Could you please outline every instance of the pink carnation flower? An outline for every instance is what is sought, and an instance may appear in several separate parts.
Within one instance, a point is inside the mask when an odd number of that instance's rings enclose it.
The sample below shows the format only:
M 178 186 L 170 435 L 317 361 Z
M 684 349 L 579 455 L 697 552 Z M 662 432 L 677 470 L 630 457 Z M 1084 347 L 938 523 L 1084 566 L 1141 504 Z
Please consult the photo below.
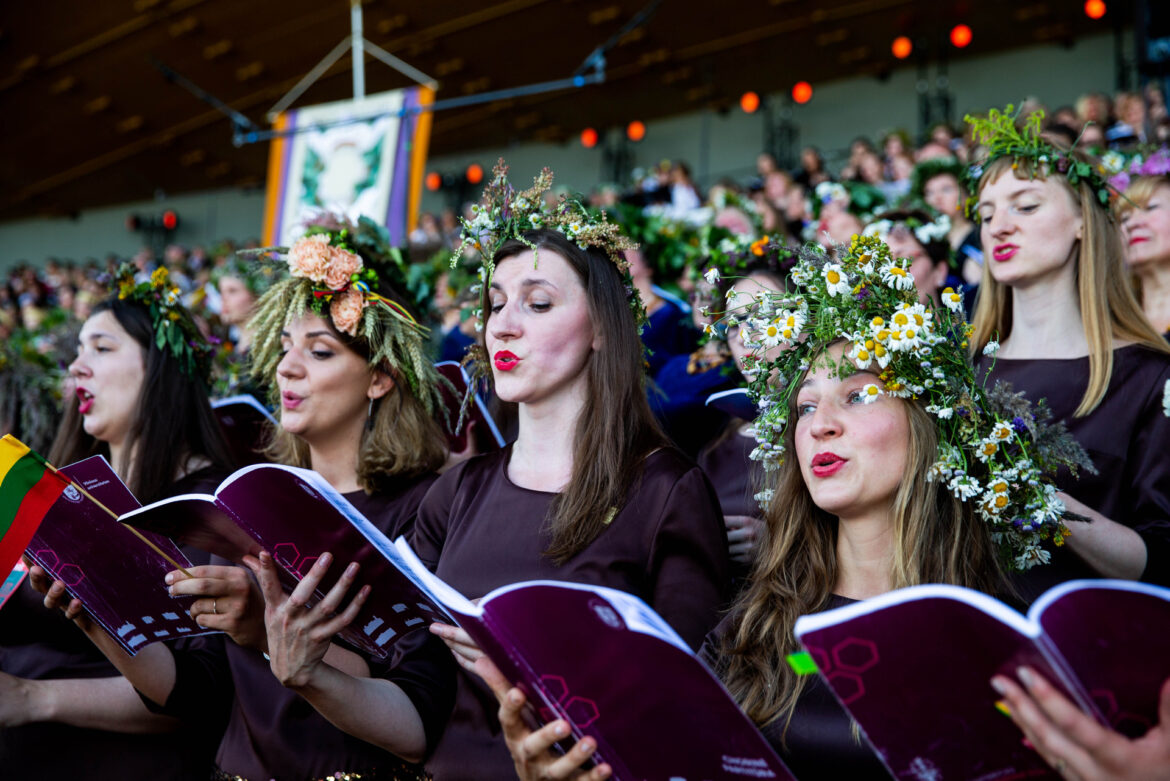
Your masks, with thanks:
M 318 284 L 324 282 L 330 264 L 331 256 L 330 237 L 326 234 L 317 234 L 296 240 L 289 252 L 288 260 L 291 276 L 307 278 Z
M 351 276 L 363 268 L 362 259 L 356 254 L 343 249 L 334 247 L 331 251 L 331 255 L 328 267 L 325 272 L 324 282 L 331 290 L 342 290 L 350 284 Z
M 338 330 L 353 336 L 357 336 L 357 327 L 360 321 L 365 304 L 364 294 L 351 287 L 347 290 L 333 295 L 330 307 L 330 315 L 334 325 Z

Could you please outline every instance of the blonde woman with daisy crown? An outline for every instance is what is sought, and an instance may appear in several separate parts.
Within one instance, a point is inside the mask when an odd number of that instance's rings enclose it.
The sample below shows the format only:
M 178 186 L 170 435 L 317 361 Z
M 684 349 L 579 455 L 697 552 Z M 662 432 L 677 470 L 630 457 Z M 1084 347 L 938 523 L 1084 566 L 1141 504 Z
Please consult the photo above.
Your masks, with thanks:
M 282 592 L 271 555 L 265 552 L 241 565 L 214 557 L 211 565 L 167 575 L 172 593 L 197 596 L 191 612 L 202 625 L 224 630 L 231 641 L 175 651 L 161 643 L 128 658 L 97 631 L 90 636 L 137 689 L 150 709 L 198 725 L 225 711 L 229 719 L 216 756 L 218 778 L 261 780 L 271 778 L 313 779 L 347 775 L 408 779 L 422 776 L 417 764 L 434 745 L 449 712 L 454 691 L 454 665 L 441 641 L 420 632 L 396 645 L 394 661 L 376 665 L 330 641 L 333 635 L 352 619 L 370 592 L 349 593 L 357 566 L 322 554 L 291 596 Z M 255 336 L 251 352 L 254 374 L 272 386 L 281 418 L 267 453 L 281 463 L 313 469 L 391 538 L 411 532 L 419 504 L 446 458 L 445 436 L 435 417 L 440 408 L 439 378 L 422 352 L 423 334 L 398 288 L 402 278 L 386 260 L 381 229 L 366 220 L 356 225 L 325 219 L 285 251 L 289 275 L 260 297 L 250 324 Z M 311 609 L 304 606 L 327 571 L 345 568 L 337 585 Z
M 1170 373 L 1170 349 L 1143 315 L 1134 297 L 1126 274 L 1119 231 L 1107 206 L 1110 191 L 1094 165 L 1078 153 L 1059 149 L 1040 136 L 1038 114 L 1019 127 L 1009 112 L 993 111 L 987 119 L 971 120 L 978 140 L 990 150 L 973 190 L 986 256 L 971 345 L 992 378 L 1005 380 L 1034 401 L 1045 400 L 1057 420 L 1063 419 L 1095 463 L 1096 473 L 1083 472 L 1078 478 L 1062 473 L 1056 480 L 1066 504 L 1082 519 L 1068 521 L 1072 532 L 1067 549 L 1053 552 L 1053 566 L 1020 579 L 1024 597 L 1034 597 L 1053 584 L 1077 577 L 1116 577 L 1170 583 L 1170 423 L 1162 408 Z
M 904 275 L 909 259 L 895 259 L 878 237 L 858 237 L 832 254 L 804 249 L 784 292 L 757 291 L 749 304 L 729 312 L 729 320 L 746 332 L 751 355 L 745 360 L 753 394 L 762 411 L 755 423 L 758 446 L 753 456 L 765 467 L 765 531 L 747 583 L 726 619 L 709 636 L 700 654 L 800 779 L 887 778 L 881 762 L 857 736 L 846 713 L 820 681 L 796 676 L 784 658 L 799 649 L 792 630 L 799 615 L 834 608 L 897 588 L 924 583 L 948 583 L 1008 596 L 1003 571 L 1043 566 L 1042 542 L 1064 539 L 1063 509 L 1046 477 L 1060 464 L 1080 465 L 1083 455 L 1067 435 L 1051 429 L 1041 413 L 1002 388 L 985 391 L 967 354 L 961 299 L 956 293 L 937 308 L 920 304 L 913 281 Z M 520 778 L 605 778 L 608 768 L 580 769 L 590 744 L 559 757 L 549 751 L 563 725 L 555 722 L 533 733 L 521 719 L 522 696 L 486 660 L 477 664 L 500 700 L 500 717 Z M 787 325 L 777 337 L 769 326 L 777 321 Z

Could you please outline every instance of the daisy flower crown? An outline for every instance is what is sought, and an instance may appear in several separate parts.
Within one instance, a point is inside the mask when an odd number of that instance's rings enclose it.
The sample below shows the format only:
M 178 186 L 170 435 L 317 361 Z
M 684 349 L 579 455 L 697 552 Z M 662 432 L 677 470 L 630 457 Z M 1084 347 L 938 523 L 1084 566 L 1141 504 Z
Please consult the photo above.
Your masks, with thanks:
M 966 185 L 971 195 L 967 204 L 967 212 L 972 215 L 979 180 L 986 169 L 999 158 L 1010 157 L 1015 170 L 1021 161 L 1028 161 L 1033 177 L 1038 172 L 1044 175 L 1053 171 L 1065 176 L 1075 191 L 1082 180 L 1087 183 L 1102 206 L 1108 206 L 1111 193 L 1116 192 L 1108 183 L 1104 167 L 1091 164 L 1055 147 L 1042 137 L 1042 126 L 1045 114 L 1042 110 L 1035 111 L 1022 123 L 1018 122 L 1019 112 L 1009 103 L 1002 112 L 992 108 L 985 119 L 967 115 L 963 118 L 971 127 L 975 141 L 988 148 L 987 158 L 968 168 Z
M 978 379 L 967 348 L 970 327 L 962 318 L 962 295 L 949 288 L 942 292 L 943 306 L 920 305 L 907 259 L 895 259 L 886 245 L 876 236 L 854 236 L 850 245 L 837 248 L 833 255 L 815 246 L 800 250 L 786 293 L 758 292 L 750 297 L 728 293 L 727 314 L 728 326 L 739 327 L 751 354 L 745 359 L 749 390 L 761 412 L 754 425 L 758 445 L 750 456 L 772 471 L 784 460 L 784 437 L 789 421 L 789 406 L 797 378 L 817 360 L 829 360 L 825 348 L 840 340 L 848 345 L 840 361 L 831 364 L 834 376 L 846 377 L 863 368 L 877 372 L 877 379 L 862 389 L 864 403 L 871 403 L 883 395 L 918 400 L 938 428 L 938 452 L 927 479 L 939 482 L 958 499 L 974 503 L 978 517 L 987 523 L 1008 569 L 1025 569 L 1048 560 L 1045 539 L 1061 545 L 1068 532 L 1061 519 L 1065 509 L 1049 479 L 1059 465 L 1092 469 L 1085 453 L 1060 424 L 1053 424 L 1044 404 L 1032 407 L 1023 396 L 1000 384 L 988 391 Z M 767 348 L 787 347 L 769 359 Z M 766 504 L 772 493 L 766 490 L 757 497 Z
M 281 358 L 281 332 L 292 321 L 310 312 L 329 320 L 338 331 L 368 344 L 370 367 L 388 367 L 406 382 L 430 414 L 443 408 L 440 390 L 442 381 L 426 353 L 427 328 L 420 324 L 410 310 L 400 301 L 376 292 L 385 285 L 397 293 L 406 289 L 407 268 L 400 252 L 390 248 L 386 230 L 364 216 L 355 224 L 346 219 L 323 214 L 291 247 L 274 247 L 245 251 L 239 255 L 275 257 L 287 267 L 288 275 L 260 297 L 248 326 L 255 334 L 250 354 L 253 376 L 261 380 L 271 379 Z
M 180 302 L 181 290 L 169 281 L 169 272 L 165 267 L 159 266 L 145 282 L 135 282 L 135 267 L 123 262 L 116 273 L 117 299 L 135 302 L 147 308 L 151 317 L 156 346 L 161 350 L 168 351 L 178 362 L 182 372 L 206 385 L 210 383 L 211 362 L 214 349 L 200 330 L 189 312 Z
M 648 321 L 645 307 L 635 287 L 624 251 L 637 248 L 637 244 L 622 233 L 619 225 L 609 222 L 605 213 L 595 216 L 578 200 L 562 196 L 555 204 L 547 205 L 545 195 L 552 187 L 553 173 L 549 168 L 544 168 L 528 190 L 516 191 L 507 179 L 508 167 L 501 158 L 493 169 L 491 180 L 485 189 L 480 203 L 472 206 L 473 219 L 462 219 L 462 242 L 450 261 L 454 269 L 468 249 L 478 252 L 482 263 L 479 273 L 481 284 L 489 285 L 494 271 L 496 254 L 506 241 L 514 239 L 528 246 L 536 253 L 537 249 L 525 236 L 526 232 L 538 229 L 556 230 L 582 249 L 595 248 L 603 251 L 623 277 L 629 307 L 640 330 Z M 483 323 L 482 311 L 477 309 L 475 316 Z

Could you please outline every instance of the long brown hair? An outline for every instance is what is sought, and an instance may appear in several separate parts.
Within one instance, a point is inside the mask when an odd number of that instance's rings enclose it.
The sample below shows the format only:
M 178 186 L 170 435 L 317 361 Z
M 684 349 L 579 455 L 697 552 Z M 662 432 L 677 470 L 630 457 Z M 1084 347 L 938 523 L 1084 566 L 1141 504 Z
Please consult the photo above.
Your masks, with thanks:
M 643 347 L 629 306 L 625 285 L 618 270 L 602 250 L 582 249 L 554 230 L 533 230 L 523 235 L 539 252 L 553 252 L 566 260 L 576 273 L 586 293 L 591 323 L 606 349 L 590 352 L 584 371 L 587 375 L 586 402 L 575 424 L 572 477 L 565 489 L 552 502 L 547 526 L 551 541 L 544 554 L 561 565 L 583 550 L 602 533 L 640 475 L 642 462 L 648 454 L 668 443 L 653 415 L 645 395 Z M 531 248 L 522 241 L 513 240 L 504 243 L 495 254 L 496 264 Z M 491 311 L 485 286 L 482 298 L 485 327 Z M 479 342 L 486 355 L 486 326 Z
M 112 298 L 97 304 L 90 317 L 108 310 L 143 352 L 144 376 L 136 408 L 137 412 L 128 434 L 132 458 L 128 475 L 122 475 L 131 492 L 144 504 L 163 498 L 170 487 L 192 462 L 202 459 L 225 473 L 232 470 L 234 463 L 208 399 L 207 385 L 183 372 L 178 361 L 169 350 L 159 348 L 156 342 L 152 318 L 145 306 L 130 300 Z M 77 409 L 78 400 L 75 396 L 67 399 L 65 413 L 49 455 L 51 462 L 62 466 L 96 454 L 109 456 L 108 446 L 85 432 Z
M 370 495 L 388 489 L 398 477 L 411 477 L 438 470 L 445 462 L 447 455 L 447 441 L 439 422 L 428 413 L 407 382 L 389 367 L 369 371 L 385 371 L 394 381 L 394 387 L 374 403 L 369 425 L 364 429 L 358 451 L 357 482 Z M 304 468 L 312 468 L 309 446 L 301 437 L 285 430 L 281 425 L 270 425 L 270 436 L 264 454 L 274 462 Z M 370 354 L 368 342 L 337 331 L 330 318 L 323 318 L 335 338 L 368 362 Z
M 788 456 L 775 473 L 774 495 L 765 514 L 766 529 L 747 584 L 731 611 L 738 617 L 736 628 L 722 639 L 720 677 L 747 715 L 759 725 L 790 718 L 804 684 L 785 661 L 787 654 L 800 650 L 793 631 L 797 617 L 824 609 L 838 581 L 837 539 L 839 519 L 815 506 L 795 458 L 795 425 L 789 425 L 784 439 Z M 924 583 L 954 584 L 991 593 L 1002 593 L 1005 583 L 987 527 L 976 518 L 973 506 L 954 497 L 942 484 L 925 479 L 937 456 L 937 428 L 927 412 L 915 401 L 898 401 L 906 411 L 910 431 L 906 467 L 891 506 L 894 546 L 891 577 L 894 589 Z M 789 420 L 796 420 L 796 393 L 789 400 Z
M 1120 233 L 1112 214 L 1099 203 L 1092 188 L 1083 180 L 1074 188 L 1065 176 L 1056 175 L 1052 178 L 1071 195 L 1080 208 L 1083 225 L 1075 266 L 1079 307 L 1089 351 L 1089 381 L 1075 415 L 1082 418 L 1092 412 L 1105 396 L 1112 374 L 1114 340 L 1133 342 L 1162 353 L 1170 353 L 1170 348 L 1145 317 L 1134 295 L 1125 267 Z M 984 262 L 979 294 L 973 319 L 974 333 L 970 343 L 976 355 L 994 338 L 1002 341 L 1010 336 L 1013 322 L 1010 290 L 992 277 L 989 264 Z M 1047 178 L 1046 172 L 1032 165 L 1029 160 L 1000 157 L 982 173 L 976 193 L 1008 171 L 1020 179 Z M 1081 153 L 1071 152 L 1075 159 L 1088 161 Z

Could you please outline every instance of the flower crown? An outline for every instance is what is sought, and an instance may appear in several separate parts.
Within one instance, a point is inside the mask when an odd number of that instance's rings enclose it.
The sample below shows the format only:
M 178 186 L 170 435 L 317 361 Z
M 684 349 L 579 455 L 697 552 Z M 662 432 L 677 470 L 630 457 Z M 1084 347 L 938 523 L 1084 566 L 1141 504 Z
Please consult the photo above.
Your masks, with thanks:
M 1049 559 L 1041 543 L 1049 539 L 1060 546 L 1068 532 L 1061 521 L 1064 507 L 1049 479 L 1059 465 L 1092 469 L 1082 449 L 1059 424 L 1053 424 L 1044 404 L 1032 408 L 1024 397 L 999 384 L 988 392 L 979 381 L 967 350 L 970 328 L 962 318 L 962 296 L 949 288 L 943 291 L 943 307 L 920 305 L 907 260 L 893 258 L 888 247 L 875 236 L 854 236 L 851 244 L 830 254 L 812 246 L 801 250 L 786 293 L 759 292 L 750 297 L 728 294 L 728 325 L 739 326 L 752 353 L 745 361 L 750 392 L 762 412 L 754 424 L 758 445 L 751 457 L 775 470 L 783 459 L 783 442 L 796 378 L 817 360 L 827 360 L 824 349 L 836 341 L 847 342 L 847 351 L 832 370 L 839 378 L 875 366 L 879 377 L 861 390 L 865 404 L 883 395 L 920 400 L 938 428 L 938 454 L 927 479 L 942 482 L 958 499 L 975 502 L 977 515 L 987 523 L 1008 569 L 1025 569 Z M 775 358 L 767 358 L 762 349 L 785 346 Z M 758 496 L 763 503 L 771 499 L 770 490 Z
M 952 226 L 950 217 L 940 214 L 931 221 L 924 222 L 916 216 L 910 215 L 903 219 L 880 219 L 864 227 L 863 236 L 876 236 L 884 242 L 897 226 L 904 226 L 911 231 L 917 241 L 924 246 L 934 243 L 946 241 Z
M 1102 163 L 1111 174 L 1108 184 L 1121 192 L 1128 188 L 1133 178 L 1142 177 L 1170 176 L 1170 148 L 1160 147 L 1146 155 L 1139 152 L 1128 160 L 1122 153 L 1112 151 L 1103 156 Z
M 986 169 L 996 160 L 1002 157 L 1010 157 L 1013 161 L 1013 169 L 1017 168 L 1020 161 L 1029 161 L 1034 176 L 1036 172 L 1046 173 L 1053 170 L 1065 176 L 1075 191 L 1081 181 L 1087 182 L 1102 206 L 1107 206 L 1113 189 L 1106 180 L 1104 169 L 1074 157 L 1070 152 L 1061 151 L 1042 137 L 1042 125 L 1045 114 L 1042 110 L 1034 111 L 1022 124 L 1018 122 L 1020 112 L 1009 103 L 1003 112 L 992 108 L 985 119 L 966 115 L 964 119 L 971 127 L 975 141 L 987 147 L 988 153 L 984 160 L 968 169 L 966 185 L 971 194 L 966 209 L 972 215 L 979 180 Z
M 518 193 L 507 180 L 508 167 L 501 158 L 493 169 L 492 179 L 485 189 L 480 204 L 472 206 L 473 220 L 462 220 L 462 241 L 450 262 L 454 269 L 466 250 L 471 248 L 479 252 L 482 259 L 480 277 L 483 284 L 489 284 L 493 275 L 495 255 L 505 242 L 513 238 L 536 251 L 536 247 L 525 237 L 525 233 L 538 229 L 556 230 L 583 249 L 592 247 L 602 250 L 622 275 L 630 308 L 639 329 L 648 322 L 645 307 L 634 285 L 624 251 L 637 248 L 637 244 L 623 234 L 619 225 L 609 222 L 604 212 L 597 218 L 578 200 L 563 196 L 552 206 L 546 204 L 545 195 L 552 186 L 553 172 L 545 167 L 535 179 L 531 188 Z M 482 324 L 482 312 L 477 310 L 476 314 Z
M 124 262 L 116 272 L 117 299 L 136 302 L 147 308 L 151 317 L 156 345 L 159 349 L 168 351 L 178 361 L 181 372 L 207 385 L 210 377 L 211 359 L 214 349 L 195 323 L 190 313 L 180 302 L 180 289 L 169 282 L 169 271 L 160 265 L 151 275 L 148 281 L 135 282 L 135 267 Z
M 222 263 L 214 267 L 211 272 L 211 282 L 218 287 L 220 280 L 226 277 L 236 278 L 242 281 L 249 291 L 254 295 L 258 296 L 262 294 L 282 276 L 278 269 L 271 265 L 249 262 L 242 255 L 233 254 L 226 257 Z
M 253 376 L 261 380 L 270 380 L 281 357 L 281 332 L 289 322 L 310 312 L 329 319 L 338 331 L 368 343 L 370 367 L 389 367 L 408 382 L 412 390 L 431 414 L 441 407 L 440 378 L 425 354 L 425 339 L 430 330 L 421 325 L 406 306 L 375 291 L 385 283 L 396 292 L 406 290 L 406 266 L 400 253 L 390 249 L 385 229 L 363 216 L 356 225 L 343 218 L 323 215 L 289 248 L 280 247 L 243 251 L 239 255 L 274 255 L 286 262 L 289 276 L 271 287 L 258 301 L 248 326 L 255 333 L 251 354 Z

